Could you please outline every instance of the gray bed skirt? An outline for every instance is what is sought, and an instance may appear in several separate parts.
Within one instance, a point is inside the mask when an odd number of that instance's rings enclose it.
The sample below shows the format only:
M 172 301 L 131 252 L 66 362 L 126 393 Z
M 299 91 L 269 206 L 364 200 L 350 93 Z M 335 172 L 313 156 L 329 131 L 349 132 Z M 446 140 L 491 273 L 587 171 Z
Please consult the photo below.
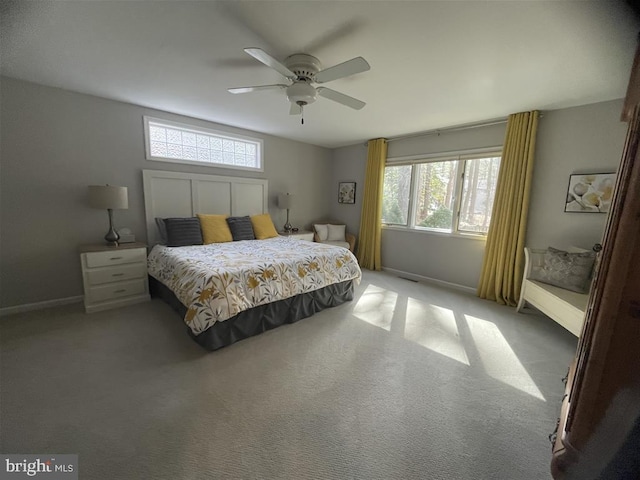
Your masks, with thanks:
M 226 321 L 218 322 L 200 334 L 196 335 L 185 325 L 190 336 L 205 349 L 213 351 L 241 340 L 259 334 L 287 323 L 293 323 L 327 308 L 337 306 L 353 299 L 354 289 L 353 281 L 345 281 L 286 299 L 263 305 L 244 311 Z M 161 298 L 180 314 L 181 318 L 185 316 L 187 309 L 177 298 L 170 289 L 153 277 L 149 276 L 150 286 L 152 296 Z

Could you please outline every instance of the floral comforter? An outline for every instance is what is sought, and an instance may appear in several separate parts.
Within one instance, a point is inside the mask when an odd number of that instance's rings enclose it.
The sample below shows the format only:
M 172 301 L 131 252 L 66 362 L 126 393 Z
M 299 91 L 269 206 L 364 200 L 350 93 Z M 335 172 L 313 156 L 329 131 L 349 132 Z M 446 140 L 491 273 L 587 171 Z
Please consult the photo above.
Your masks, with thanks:
M 276 237 L 271 239 L 239 241 L 198 246 L 176 247 L 154 246 L 148 257 L 149 274 L 172 290 L 177 297 L 188 309 L 184 320 L 195 334 L 199 334 L 217 322 L 226 320 L 247 309 L 322 288 L 328 285 L 349 280 L 360 281 L 361 271 L 354 255 L 347 249 L 285 237 Z

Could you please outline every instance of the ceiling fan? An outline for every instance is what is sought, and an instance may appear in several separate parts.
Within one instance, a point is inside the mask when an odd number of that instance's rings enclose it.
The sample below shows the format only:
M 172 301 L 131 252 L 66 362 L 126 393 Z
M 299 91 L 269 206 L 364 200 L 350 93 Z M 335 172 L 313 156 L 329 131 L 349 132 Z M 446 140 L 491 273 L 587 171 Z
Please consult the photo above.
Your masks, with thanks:
M 262 90 L 286 89 L 287 98 L 291 102 L 290 115 L 303 115 L 303 107 L 316 101 L 318 95 L 357 110 L 361 109 L 367 104 L 359 100 L 334 90 L 321 86 L 316 86 L 312 84 L 321 84 L 370 70 L 370 66 L 364 58 L 357 57 L 329 68 L 323 69 L 320 62 L 317 58 L 307 54 L 295 54 L 286 58 L 283 64 L 260 48 L 245 48 L 244 51 L 265 65 L 274 69 L 289 80 L 290 84 L 279 84 L 229 88 L 229 92 L 235 94 L 247 93 Z

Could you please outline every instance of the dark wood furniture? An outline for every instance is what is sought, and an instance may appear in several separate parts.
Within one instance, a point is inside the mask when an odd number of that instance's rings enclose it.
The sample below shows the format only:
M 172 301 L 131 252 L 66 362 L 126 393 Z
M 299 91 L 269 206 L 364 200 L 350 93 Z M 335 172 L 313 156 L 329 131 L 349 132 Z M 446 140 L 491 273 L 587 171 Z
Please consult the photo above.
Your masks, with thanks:
M 598 263 L 575 359 L 567 377 L 566 395 L 562 405 L 551 463 L 551 471 L 554 479 L 601 478 L 598 473 L 614 465 L 631 461 L 637 466 L 640 462 L 620 455 L 633 432 L 638 432 L 640 419 L 640 153 L 638 148 L 640 137 L 640 48 L 636 55 L 622 117 L 629 125 L 612 204 L 603 239 L 603 248 Z M 631 455 L 640 456 L 640 451 L 636 448 Z M 614 476 L 609 478 L 632 478 Z

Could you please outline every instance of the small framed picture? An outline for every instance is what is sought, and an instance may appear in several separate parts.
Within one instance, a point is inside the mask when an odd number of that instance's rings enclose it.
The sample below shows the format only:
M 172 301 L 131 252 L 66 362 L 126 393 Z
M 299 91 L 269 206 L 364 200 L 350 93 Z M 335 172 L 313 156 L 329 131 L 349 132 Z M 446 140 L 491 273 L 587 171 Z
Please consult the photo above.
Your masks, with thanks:
M 616 173 L 599 173 L 595 174 L 572 174 L 570 176 L 564 211 L 569 212 L 592 213 L 607 213 L 610 207 L 616 180 Z
M 339 188 L 338 203 L 347 204 L 355 204 L 356 182 L 339 182 Z

